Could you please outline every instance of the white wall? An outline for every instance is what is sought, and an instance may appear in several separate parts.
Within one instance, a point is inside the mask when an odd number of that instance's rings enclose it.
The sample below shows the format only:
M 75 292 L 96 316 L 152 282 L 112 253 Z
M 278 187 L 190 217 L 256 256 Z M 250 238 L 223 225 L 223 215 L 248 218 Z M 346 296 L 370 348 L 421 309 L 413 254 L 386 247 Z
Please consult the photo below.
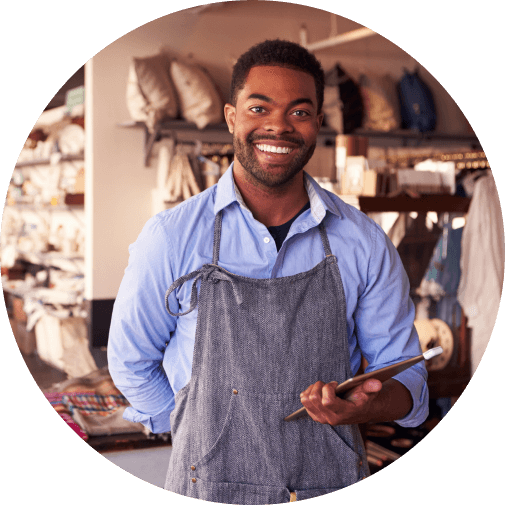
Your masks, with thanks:
M 329 36 L 331 28 L 330 15 L 324 11 L 291 4 L 271 2 L 231 2 L 197 15 L 187 9 L 153 21 L 125 35 L 99 52 L 86 66 L 86 79 L 87 179 L 86 191 L 88 227 L 87 281 L 86 296 L 90 299 L 114 299 L 128 260 L 128 245 L 134 241 L 150 215 L 150 190 L 155 184 L 155 158 L 148 169 L 143 166 L 143 131 L 121 128 L 117 124 L 130 120 L 125 98 L 127 76 L 131 58 L 151 55 L 163 49 L 182 56 L 192 54 L 194 59 L 205 65 L 225 98 L 228 94 L 232 67 L 235 59 L 252 45 L 268 38 L 282 38 L 298 42 L 301 24 L 308 26 L 309 43 Z M 338 61 L 353 74 L 364 72 L 388 73 L 397 78 L 401 77 L 403 66 L 413 70 L 417 63 L 399 48 L 379 35 L 364 40 L 316 53 L 326 70 Z M 446 92 L 426 70 L 421 69 L 421 74 L 432 88 L 439 113 L 439 131 L 454 133 L 468 132 L 468 128 L 459 109 Z M 344 32 L 361 26 L 352 21 L 338 17 L 338 32 Z

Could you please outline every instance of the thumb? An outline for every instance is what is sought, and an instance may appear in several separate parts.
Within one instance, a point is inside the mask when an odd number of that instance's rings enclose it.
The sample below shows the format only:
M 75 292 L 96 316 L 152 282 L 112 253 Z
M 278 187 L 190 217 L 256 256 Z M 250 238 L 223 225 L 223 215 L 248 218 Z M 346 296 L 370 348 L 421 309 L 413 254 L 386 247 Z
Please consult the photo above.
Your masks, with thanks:
M 382 388 L 382 384 L 379 380 L 375 379 L 370 379 L 363 384 L 363 391 L 366 393 L 375 393 L 379 392 Z

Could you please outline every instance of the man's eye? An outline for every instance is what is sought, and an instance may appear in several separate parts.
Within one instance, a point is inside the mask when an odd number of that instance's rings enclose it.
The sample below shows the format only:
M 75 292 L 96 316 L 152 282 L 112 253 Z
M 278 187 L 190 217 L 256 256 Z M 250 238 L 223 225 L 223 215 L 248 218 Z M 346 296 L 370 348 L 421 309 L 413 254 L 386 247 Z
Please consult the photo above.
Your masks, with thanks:
M 250 110 L 253 112 L 258 113 L 264 112 L 266 110 L 263 107 L 259 106 L 254 106 L 249 109 Z
M 300 117 L 304 117 L 309 115 L 309 113 L 307 111 L 303 110 L 296 110 L 292 113 Z

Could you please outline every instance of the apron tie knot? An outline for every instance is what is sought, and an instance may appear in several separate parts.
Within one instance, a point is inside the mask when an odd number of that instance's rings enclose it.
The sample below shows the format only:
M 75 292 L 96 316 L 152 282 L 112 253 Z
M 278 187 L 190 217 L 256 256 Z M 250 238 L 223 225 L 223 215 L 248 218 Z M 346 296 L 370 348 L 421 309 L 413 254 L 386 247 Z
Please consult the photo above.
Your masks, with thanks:
M 199 269 L 185 275 L 175 281 L 166 292 L 165 297 L 165 306 L 168 313 L 176 318 L 187 314 L 193 311 L 196 307 L 198 301 L 197 282 L 199 279 L 208 281 L 211 274 L 215 274 L 212 277 L 212 282 L 216 283 L 222 280 L 231 282 L 236 302 L 240 305 L 242 302 L 242 298 L 236 286 L 235 280 L 232 274 L 222 270 L 218 265 L 210 264 L 205 264 Z M 192 278 L 194 279 L 191 289 L 190 307 L 187 311 L 179 313 L 172 312 L 169 307 L 169 295 L 176 289 Z

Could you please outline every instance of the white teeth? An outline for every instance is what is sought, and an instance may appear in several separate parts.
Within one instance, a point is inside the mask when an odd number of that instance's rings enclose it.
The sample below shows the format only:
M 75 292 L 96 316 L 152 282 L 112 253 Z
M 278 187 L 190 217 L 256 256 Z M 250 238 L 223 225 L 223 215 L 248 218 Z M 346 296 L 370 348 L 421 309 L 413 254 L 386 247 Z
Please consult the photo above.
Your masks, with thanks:
M 270 145 L 266 145 L 260 144 L 262 145 L 256 145 L 257 148 L 261 151 L 265 152 L 269 152 L 281 154 L 286 154 L 290 153 L 293 149 L 292 148 L 282 147 L 277 147 Z

